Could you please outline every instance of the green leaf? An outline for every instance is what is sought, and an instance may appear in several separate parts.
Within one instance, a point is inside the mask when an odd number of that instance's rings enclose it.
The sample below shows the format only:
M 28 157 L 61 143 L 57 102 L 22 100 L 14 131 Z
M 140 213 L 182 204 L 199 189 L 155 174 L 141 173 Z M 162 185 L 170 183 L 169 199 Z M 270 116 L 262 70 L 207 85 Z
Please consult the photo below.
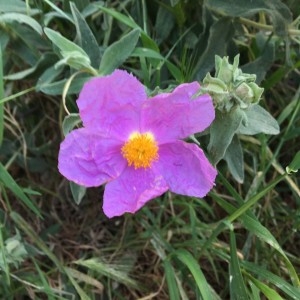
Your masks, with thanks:
M 87 56 L 83 56 L 80 52 L 74 51 L 70 52 L 61 52 L 63 58 L 55 64 L 55 67 L 58 68 L 63 65 L 68 65 L 73 68 L 77 70 L 85 69 L 85 68 L 89 69 L 91 68 L 90 64 L 90 60 Z
M 247 115 L 247 120 L 246 124 L 242 123 L 240 125 L 238 129 L 238 134 L 252 135 L 260 133 L 271 134 L 275 135 L 279 133 L 279 126 L 277 122 L 265 109 L 260 106 L 256 104 L 249 106 L 249 108 L 245 111 L 246 117 Z
M 61 95 L 65 86 L 67 79 L 66 79 L 51 83 L 44 83 L 37 86 L 37 90 L 49 95 Z M 85 76 L 83 77 L 78 77 L 73 79 L 68 90 L 68 95 L 75 94 L 79 93 L 83 86 L 86 81 L 90 79 L 90 76 Z
M 256 263 L 251 263 L 246 261 L 242 261 L 241 264 L 249 273 L 256 274 L 262 280 L 264 280 L 274 285 L 283 292 L 291 298 L 285 298 L 288 299 L 292 299 L 296 300 L 300 299 L 300 291 L 299 287 L 294 287 L 281 277 L 278 276 L 267 270 L 263 267 L 261 267 Z
M 105 75 L 110 73 L 118 67 L 130 56 L 134 49 L 138 41 L 140 33 L 140 29 L 134 29 L 129 33 L 124 36 L 119 40 L 108 47 L 103 54 L 99 69 L 101 74 Z
M 85 68 L 91 69 L 89 56 L 87 54 L 83 49 L 73 42 L 70 41 L 64 37 L 59 33 L 49 28 L 45 28 L 44 31 L 48 38 L 52 41 L 54 45 L 58 47 L 63 58 L 59 63 L 64 63 L 68 64 L 76 69 Z
M 37 67 L 37 65 L 35 65 L 35 66 L 19 72 L 12 74 L 6 75 L 5 78 L 7 80 L 18 80 L 23 79 L 30 75 L 31 74 L 36 71 Z
M 39 78 L 36 86 L 36 90 L 39 91 L 42 86 L 45 86 L 53 83 L 53 82 L 63 71 L 63 67 L 59 68 L 57 68 L 53 65 L 52 65 L 41 74 Z
M 139 28 L 138 29 L 142 30 L 138 24 L 130 17 L 128 17 L 124 15 L 113 9 L 107 8 L 101 5 L 95 3 L 95 7 L 96 6 L 100 9 L 106 13 L 110 15 L 124 24 L 133 29 Z
M 22 189 L 15 181 L 8 172 L 4 166 L 0 163 L 0 182 L 2 182 L 6 188 L 7 188 L 18 198 L 32 211 L 38 216 L 41 217 L 40 211 L 39 210 L 35 204 L 28 198 Z
M 214 23 L 211 27 L 209 31 L 209 36 L 208 41 L 206 41 L 207 46 L 206 46 L 205 50 L 199 59 L 194 68 L 193 73 L 193 78 L 197 80 L 202 80 L 206 74 L 214 68 L 215 62 L 215 55 L 224 56 L 226 52 L 227 45 L 234 33 L 233 27 L 231 20 L 227 18 L 223 18 L 218 21 Z
M 142 29 L 133 19 L 124 15 L 120 13 L 115 10 L 103 7 L 104 6 L 100 5 L 94 4 L 100 9 L 113 17 L 124 24 L 133 29 L 139 29 L 141 34 L 141 39 L 144 47 L 149 48 L 158 52 L 159 52 L 159 49 L 157 45 Z
M 261 12 L 265 12 L 271 16 L 274 26 L 274 31 L 279 35 L 287 35 L 287 30 L 288 26 L 292 21 L 292 14 L 288 7 L 280 0 L 274 0 L 270 1 L 260 0 L 253 1 L 245 0 L 233 0 L 229 1 L 219 0 L 207 0 L 206 4 L 209 9 L 214 11 L 219 14 L 229 16 L 234 18 L 237 17 L 248 17 Z
M 133 51 L 131 55 L 133 57 L 139 57 L 152 58 L 157 59 L 161 61 L 165 60 L 165 59 L 160 53 L 155 51 L 156 50 L 148 49 L 149 48 L 136 47 Z
M 244 214 L 244 215 L 240 217 L 245 228 L 250 232 L 259 238 L 259 239 L 268 244 L 277 251 L 284 257 L 286 257 L 285 253 L 284 252 L 280 245 L 270 231 L 257 220 L 253 215 L 251 216 L 247 214 Z
M 212 299 L 211 289 L 207 282 L 205 277 L 199 266 L 198 262 L 195 259 L 191 254 L 191 253 L 184 249 L 181 249 L 174 252 L 173 252 L 176 257 L 183 263 L 187 266 L 193 276 L 194 280 L 195 280 L 201 294 L 202 298 L 203 299 L 208 300 Z
M 57 297 L 55 297 L 55 293 L 49 283 L 47 276 L 47 274 L 42 271 L 39 265 L 34 258 L 34 256 L 30 256 L 31 259 L 34 264 L 35 268 L 36 269 L 40 279 L 43 287 L 43 291 L 49 300 L 53 300 Z
M 234 179 L 240 183 L 243 183 L 244 179 L 244 167 L 243 150 L 240 142 L 238 137 L 234 134 L 232 141 L 228 147 L 225 153 L 224 159 L 226 162 L 228 166 L 230 172 L 234 178 Z
M 272 234 L 262 224 L 257 221 L 253 214 L 249 213 L 249 209 L 261 199 L 265 194 L 271 190 L 280 182 L 285 178 L 286 174 L 277 177 L 264 188 L 262 190 L 257 192 L 250 198 L 245 202 L 239 201 L 240 205 L 237 209 L 232 209 L 231 203 L 226 203 L 225 209 L 230 211 L 230 215 L 226 218 L 228 222 L 232 222 L 240 217 L 245 227 L 250 231 L 272 247 L 281 254 L 284 260 L 290 276 L 296 287 L 300 285 L 299 279 L 294 267 L 281 247 Z M 235 199 L 240 199 L 240 196 L 228 182 L 220 172 L 218 177 L 221 178 L 223 183 L 231 193 Z M 214 195 L 217 201 L 221 200 L 218 196 Z
M 300 89 L 297 89 L 297 91 L 291 102 L 287 103 L 286 105 L 278 117 L 278 123 L 281 125 L 285 120 L 288 123 L 292 124 L 293 122 L 294 116 L 298 115 L 299 113 L 300 107 L 300 103 L 299 99 L 300 95 Z
M 74 2 L 74 5 L 79 9 L 77 10 L 81 11 L 87 7 L 90 3 L 90 0 L 72 0 L 74 1 L 70 2 L 70 7 Z M 64 2 L 67 4 L 67 1 Z M 71 8 L 72 10 L 72 7 Z
M 65 136 L 78 125 L 82 122 L 79 115 L 80 114 L 73 114 L 67 115 L 64 119 L 62 124 L 62 128 L 64 136 Z
M 98 292 L 102 292 L 104 291 L 104 287 L 102 283 L 93 277 L 93 275 L 88 275 L 75 269 L 67 267 L 65 267 L 64 270 L 70 275 L 79 281 L 90 285 L 96 288 L 97 288 Z M 81 299 L 83 299 L 82 297 Z
M 210 128 L 210 139 L 208 147 L 208 150 L 213 163 L 215 165 L 225 156 L 226 151 L 232 140 L 234 135 L 239 127 L 244 117 L 244 112 L 238 107 L 237 107 L 228 112 L 221 112 L 218 110 L 216 110 L 216 117 Z
M 175 23 L 175 20 L 173 15 L 169 10 L 162 6 L 160 6 L 157 13 L 155 26 L 156 38 L 157 43 L 159 44 L 165 40 L 169 35 L 174 27 Z
M 7 80 L 18 80 L 26 78 L 28 76 L 38 72 L 39 71 L 43 71 L 54 64 L 57 60 L 57 56 L 55 54 L 51 53 L 45 53 L 40 57 L 34 66 L 25 70 L 12 74 L 10 74 L 3 77 Z
M 239 214 L 239 218 L 242 222 L 244 227 L 250 232 L 269 245 L 282 255 L 292 280 L 297 286 L 298 280 L 296 271 L 283 250 L 280 245 L 270 231 L 259 222 L 253 213 L 248 210 L 244 210 L 244 214 Z M 230 215 L 227 219 L 231 222 L 236 219 L 234 216 L 236 212 L 242 209 L 247 203 L 244 204 L 237 208 L 217 195 L 212 193 L 212 196 L 217 203 Z M 223 183 L 226 185 L 228 184 L 222 179 Z M 248 200 L 252 202 L 252 198 Z M 273 189 L 273 186 L 269 187 Z
M 295 286 L 300 286 L 299 278 L 295 269 L 291 263 L 283 250 L 277 241 L 267 228 L 266 228 L 259 222 L 255 216 L 250 210 L 251 207 L 268 192 L 274 188 L 286 175 L 282 175 L 276 178 L 267 186 L 260 191 L 256 192 L 251 198 L 249 198 L 245 203 L 239 194 L 226 179 L 220 171 L 218 178 L 222 180 L 222 184 L 239 203 L 239 207 L 237 208 L 231 204 L 220 197 L 219 195 L 212 193 L 212 196 L 217 203 L 227 212 L 230 214 L 226 219 L 227 222 L 232 222 L 238 218 L 242 221 L 245 228 L 263 241 L 268 244 L 277 251 L 281 254 L 284 260 L 290 276 Z M 217 232 L 211 235 L 215 237 L 222 231 L 222 222 L 219 227 L 221 227 L 213 231 Z
M 74 22 L 72 18 L 69 14 L 66 13 L 62 10 L 57 5 L 53 3 L 49 0 L 42 0 L 45 2 L 53 9 L 56 13 L 51 12 L 47 14 L 45 14 L 45 24 L 48 24 L 50 22 L 51 18 L 48 16 L 51 15 L 56 17 L 60 17 L 65 19 L 71 22 L 72 23 Z
M 70 280 L 73 286 L 77 292 L 80 298 L 80 299 L 87 300 L 92 300 L 80 286 L 73 277 L 74 275 L 70 272 L 68 268 L 66 269 L 64 269 L 66 274 Z
M 22 13 L 31 14 L 31 15 L 39 12 L 39 10 L 37 9 L 32 9 L 28 8 L 28 7 L 24 1 L 20 0 L 0 0 L 0 12 L 3 13 L 13 12 L 16 13 Z
M 230 299 L 233 300 L 247 300 L 249 299 L 247 293 L 245 285 L 242 274 L 241 273 L 240 266 L 237 254 L 236 242 L 234 233 L 231 229 L 230 234 L 230 262 L 229 266 L 230 286 L 230 295 L 231 295 Z
M 73 16 L 75 23 L 78 41 L 79 44 L 82 48 L 88 55 L 90 59 L 91 63 L 91 64 L 94 68 L 98 68 L 99 66 L 101 57 L 100 52 L 99 46 L 95 37 L 87 23 L 82 15 L 78 10 L 74 3 L 70 2 L 70 5 Z
M 267 285 L 260 281 L 255 278 L 249 274 L 247 274 L 247 277 L 251 278 L 250 279 L 263 294 L 270 300 L 284 300 L 275 290 L 267 286 Z
M 138 47 L 136 47 L 133 51 L 131 55 L 131 57 L 141 57 L 145 58 L 156 59 L 160 62 L 165 62 L 167 67 L 172 75 L 178 82 L 182 82 L 182 74 L 179 68 L 169 61 L 158 52 L 154 50 L 146 48 Z
M 289 165 L 289 166 L 286 167 L 286 172 L 289 174 L 296 172 L 300 169 L 300 151 L 298 151 L 294 157 L 292 161 Z
M 260 53 L 258 58 L 251 62 L 240 67 L 244 73 L 252 74 L 256 74 L 256 78 L 255 82 L 258 84 L 264 79 L 267 72 L 269 70 L 273 63 L 275 59 L 275 43 L 269 40 L 264 34 L 260 32 L 256 36 L 256 40 L 259 39 L 263 40 L 262 43 L 262 48 L 261 53 Z
M 79 205 L 86 193 L 86 187 L 82 186 L 79 185 L 73 182 L 69 182 L 70 187 L 73 198 L 73 199 L 77 205 Z
M 3 52 L 5 50 L 10 40 L 10 36 L 6 31 L 5 33 L 2 29 L 2 31 L 0 31 L 0 46 Z
M 282 80 L 284 80 L 283 78 L 292 71 L 295 70 L 299 69 L 300 65 L 300 60 L 299 60 L 293 64 L 290 66 L 289 66 L 286 64 L 278 67 L 278 69 L 277 69 L 270 74 L 268 74 L 268 76 L 262 85 L 266 90 L 268 90 L 275 86 Z M 294 100 L 290 102 L 284 109 L 285 110 L 288 106 L 293 105 Z M 296 97 L 297 99 L 297 93 L 300 91 L 297 91 L 297 92 L 293 99 L 298 100 L 294 98 Z
M 17 234 L 5 240 L 5 249 L 7 252 L 8 258 L 7 256 L 8 262 L 9 263 L 14 263 L 17 268 L 17 263 L 23 262 L 24 260 L 28 255 L 28 253 L 24 245 L 21 240 L 21 236 L 17 230 Z
M 20 13 L 6 13 L 0 15 L 0 23 L 9 23 L 16 22 L 23 23 L 29 26 L 39 34 L 42 35 L 43 33 L 43 31 L 41 25 L 31 17 Z

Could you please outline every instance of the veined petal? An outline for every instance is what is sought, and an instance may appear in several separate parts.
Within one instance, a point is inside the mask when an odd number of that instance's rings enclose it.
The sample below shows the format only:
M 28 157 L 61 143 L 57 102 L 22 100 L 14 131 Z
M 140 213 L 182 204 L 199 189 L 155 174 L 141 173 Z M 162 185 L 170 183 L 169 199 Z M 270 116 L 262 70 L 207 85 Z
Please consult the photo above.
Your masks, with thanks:
M 214 185 L 214 183 L 217 172 L 213 167 L 205 156 L 203 152 L 197 145 L 188 143 L 181 141 L 176 141 L 171 143 L 162 145 L 160 146 L 159 155 L 159 160 L 156 167 L 165 179 L 171 191 L 183 195 L 199 197 L 203 197 L 211 190 Z
M 77 101 L 81 118 L 85 127 L 95 130 L 102 135 L 113 137 L 123 140 L 127 138 L 132 131 L 139 129 L 140 109 L 143 101 L 147 99 L 145 88 L 135 77 L 125 71 L 117 70 L 110 75 L 101 77 L 96 77 L 85 83 Z
M 58 166 L 60 173 L 68 179 L 76 183 L 87 187 L 98 186 L 119 176 L 126 166 L 126 162 L 121 153 L 121 146 L 119 141 L 114 139 L 104 138 L 96 134 L 85 128 L 80 128 L 69 133 L 61 144 L 58 159 Z
M 165 143 L 179 139 L 185 138 L 195 133 L 200 132 L 207 128 L 214 119 L 215 113 L 212 100 L 209 95 L 203 95 L 193 98 L 193 95 L 198 91 L 200 86 L 197 82 L 179 85 L 172 93 L 163 93 L 151 98 L 144 102 L 142 112 L 141 127 L 143 131 L 151 131 L 159 143 Z
M 135 169 L 132 167 L 127 167 L 120 177 L 108 183 L 105 188 L 103 206 L 104 213 L 110 218 L 115 216 L 119 216 L 127 212 L 134 213 L 142 207 L 145 203 L 154 198 L 161 195 L 168 190 L 168 188 L 165 181 L 161 175 L 157 174 L 150 168 L 145 169 L 143 168 Z

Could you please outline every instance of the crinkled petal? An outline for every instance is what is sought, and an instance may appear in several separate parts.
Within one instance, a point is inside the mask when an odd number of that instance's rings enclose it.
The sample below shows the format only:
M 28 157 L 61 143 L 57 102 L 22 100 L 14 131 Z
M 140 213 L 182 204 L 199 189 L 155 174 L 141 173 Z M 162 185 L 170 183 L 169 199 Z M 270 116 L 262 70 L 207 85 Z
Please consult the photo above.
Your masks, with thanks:
M 113 137 L 123 140 L 127 138 L 131 132 L 139 130 L 140 114 L 141 105 L 147 98 L 144 86 L 133 76 L 125 71 L 117 70 L 110 75 L 102 77 L 96 77 L 85 83 L 77 101 L 81 118 L 85 127 L 95 130 L 102 135 Z
M 200 132 L 207 128 L 214 119 L 215 113 L 212 100 L 209 95 L 203 95 L 193 98 L 193 95 L 199 90 L 200 86 L 196 81 L 192 83 L 179 85 L 172 93 L 163 93 L 149 99 L 144 103 L 142 111 L 141 127 L 143 131 L 151 131 L 154 135 L 158 143 L 165 143 L 179 139 L 185 138 L 195 133 Z
M 127 162 L 120 153 L 121 146 L 119 141 L 114 139 L 104 138 L 96 134 L 85 128 L 80 128 L 69 133 L 61 144 L 58 159 L 58 166 L 60 173 L 68 179 L 76 183 L 87 187 L 98 186 L 119 176 L 126 166 Z
M 154 198 L 161 195 L 168 190 L 165 180 L 151 168 L 143 169 L 145 168 L 135 169 L 132 167 L 127 167 L 120 177 L 115 180 L 108 183 L 105 188 L 103 204 L 103 212 L 110 218 L 115 216 L 119 216 L 127 212 L 134 213 L 142 207 L 145 203 Z
M 214 183 L 217 172 L 213 167 L 205 156 L 202 150 L 195 144 L 191 144 L 181 141 L 177 141 L 172 143 L 161 145 L 159 152 L 159 160 L 157 164 L 157 168 L 164 178 L 172 192 L 188 196 L 203 197 L 211 190 L 214 185 Z

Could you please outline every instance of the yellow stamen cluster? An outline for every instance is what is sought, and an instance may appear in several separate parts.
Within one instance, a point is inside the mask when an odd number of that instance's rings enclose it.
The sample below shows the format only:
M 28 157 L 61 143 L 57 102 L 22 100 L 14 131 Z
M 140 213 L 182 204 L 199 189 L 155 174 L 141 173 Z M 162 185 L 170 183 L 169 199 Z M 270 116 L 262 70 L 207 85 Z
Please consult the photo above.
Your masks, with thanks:
M 129 166 L 133 165 L 135 169 L 143 167 L 146 168 L 150 167 L 152 162 L 158 159 L 158 147 L 153 135 L 149 132 L 143 133 L 134 132 L 136 133 L 131 134 L 127 142 L 122 146 L 121 151 L 123 156 L 127 161 Z

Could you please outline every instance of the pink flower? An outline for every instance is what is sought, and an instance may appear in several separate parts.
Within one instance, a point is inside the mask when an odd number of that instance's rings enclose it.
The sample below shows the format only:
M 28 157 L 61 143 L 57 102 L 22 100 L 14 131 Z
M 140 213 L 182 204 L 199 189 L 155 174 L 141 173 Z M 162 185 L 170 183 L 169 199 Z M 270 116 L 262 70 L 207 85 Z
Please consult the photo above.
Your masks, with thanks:
M 197 82 L 179 85 L 172 93 L 163 93 L 148 99 L 143 85 L 133 76 L 122 70 L 116 70 L 110 75 L 103 77 L 96 77 L 85 83 L 77 101 L 80 115 L 84 127 L 70 132 L 61 144 L 58 161 L 59 172 L 68 179 L 80 185 L 88 187 L 99 186 L 106 183 L 103 202 L 104 213 L 109 217 L 119 216 L 127 212 L 134 213 L 150 200 L 161 195 L 168 190 L 179 194 L 198 197 L 204 197 L 213 186 L 217 172 L 211 165 L 200 148 L 194 144 L 188 143 L 181 140 L 193 134 L 202 131 L 210 125 L 215 116 L 212 101 L 209 95 L 192 97 L 200 89 Z

